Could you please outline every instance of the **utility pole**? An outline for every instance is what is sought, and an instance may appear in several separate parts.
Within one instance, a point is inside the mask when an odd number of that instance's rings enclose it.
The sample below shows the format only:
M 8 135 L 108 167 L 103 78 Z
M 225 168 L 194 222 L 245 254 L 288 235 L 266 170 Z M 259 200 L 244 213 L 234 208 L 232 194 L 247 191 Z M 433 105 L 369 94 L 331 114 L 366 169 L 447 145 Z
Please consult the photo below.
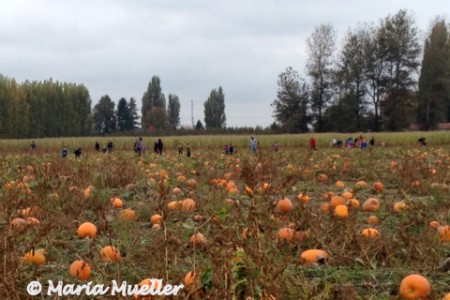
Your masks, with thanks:
M 191 100 L 191 116 L 192 128 L 194 128 L 194 122 L 193 107 L 193 100 Z

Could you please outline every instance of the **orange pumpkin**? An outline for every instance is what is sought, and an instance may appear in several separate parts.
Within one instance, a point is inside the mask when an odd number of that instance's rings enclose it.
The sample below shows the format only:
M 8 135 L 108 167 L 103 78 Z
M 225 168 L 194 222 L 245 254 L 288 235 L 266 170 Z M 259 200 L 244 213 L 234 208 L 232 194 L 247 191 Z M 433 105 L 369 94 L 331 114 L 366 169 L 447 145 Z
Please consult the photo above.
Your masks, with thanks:
M 338 205 L 337 205 L 334 210 L 334 215 L 339 218 L 347 218 L 348 216 L 348 207 L 342 204 Z
M 10 224 L 13 229 L 20 233 L 25 231 L 27 227 L 27 221 L 22 218 L 14 218 L 11 222 Z
M 340 181 L 336 181 L 335 186 L 337 187 L 335 188 L 344 189 L 345 187 L 345 186 L 344 182 Z
M 379 193 L 383 192 L 384 187 L 381 181 L 376 181 L 373 186 L 373 187 L 376 192 L 381 192 Z
M 178 195 L 181 194 L 182 191 L 181 190 L 179 187 L 174 187 L 172 190 L 172 194 L 174 195 Z
M 154 224 L 158 224 L 161 225 L 163 221 L 163 220 L 162 216 L 158 214 L 155 214 L 151 216 L 150 219 L 151 224 L 156 225 Z
M 286 197 L 285 197 L 282 199 L 278 200 L 276 206 L 279 212 L 280 211 L 282 213 L 287 213 L 291 211 L 293 207 L 293 205 L 290 199 Z
M 75 260 L 70 266 L 69 270 L 69 274 L 72 276 L 84 281 L 88 280 L 90 278 L 91 270 L 90 265 L 86 262 L 82 260 Z
M 195 209 L 196 205 L 195 201 L 193 199 L 189 198 L 186 199 L 181 201 L 181 207 L 182 211 L 193 211 Z
M 292 228 L 286 227 L 285 228 L 281 228 L 277 233 L 277 239 L 280 240 L 291 241 L 294 236 L 295 232 Z
M 195 179 L 191 178 L 192 179 L 188 179 L 185 183 L 189 189 L 195 189 L 197 187 L 197 183 Z
M 441 241 L 444 242 L 450 242 L 450 226 L 448 225 L 444 226 L 439 226 L 437 229 L 437 231 Z
M 190 289 L 196 285 L 198 278 L 197 273 L 193 271 L 191 271 L 185 274 L 183 282 L 185 287 Z
M 299 203 L 308 203 L 310 201 L 310 197 L 305 193 L 301 193 L 297 195 L 297 199 Z
M 167 204 L 167 208 L 170 212 L 171 211 L 177 210 L 180 206 L 181 202 L 177 201 L 171 201 Z
M 360 189 L 362 189 L 367 188 L 368 184 L 364 181 L 358 181 L 357 183 L 356 181 L 355 187 L 356 187 Z
M 117 197 L 115 197 L 110 200 L 113 208 L 121 208 L 123 207 L 123 203 L 121 199 Z
M 412 274 L 407 276 L 402 280 L 400 284 L 399 293 L 402 299 L 416 300 L 420 299 L 424 299 L 431 294 L 431 286 L 428 280 L 424 277 L 418 274 Z
M 430 221 L 429 226 L 429 228 L 432 228 L 437 229 L 440 225 L 440 223 L 438 221 L 434 220 L 432 221 Z
M 325 203 L 326 204 L 321 204 L 320 207 L 320 211 L 324 213 L 328 213 L 329 212 L 330 206 L 329 204 Z
M 93 238 L 96 236 L 97 232 L 97 227 L 92 223 L 88 222 L 84 222 L 78 227 L 77 232 L 77 236 L 81 238 L 90 237 L 88 238 Z
M 377 216 L 373 215 L 370 215 L 367 219 L 368 224 L 373 225 L 378 224 L 379 221 Z
M 120 254 L 119 250 L 112 246 L 106 246 L 100 251 L 101 261 L 104 263 L 111 261 L 112 262 L 119 262 L 120 260 Z
M 328 176 L 322 173 L 317 175 L 317 180 L 322 183 L 324 183 L 328 181 Z
M 369 198 L 364 202 L 362 206 L 362 210 L 368 212 L 372 212 L 378 209 L 380 205 L 378 199 L 374 198 Z
M 344 198 L 340 196 L 333 196 L 331 199 L 330 204 L 331 208 L 335 208 L 336 206 L 345 204 L 345 202 L 346 202 Z
M 134 221 L 135 217 L 135 212 L 131 209 L 125 209 L 121 211 L 120 211 L 119 215 L 119 219 L 124 222 Z
M 40 224 L 40 222 L 37 218 L 33 217 L 28 217 L 27 219 L 26 217 L 26 221 L 27 225 L 36 225 Z
M 407 207 L 406 203 L 402 201 L 394 203 L 392 208 L 393 212 L 399 213 L 400 212 L 406 209 Z
M 190 237 L 189 241 L 192 247 L 193 246 L 203 246 L 207 244 L 207 240 L 205 236 L 201 233 L 199 232 L 195 234 L 194 234 Z
M 305 251 L 301 253 L 299 260 L 300 265 L 301 264 L 310 264 L 321 263 L 325 263 L 329 260 L 329 255 L 324 250 L 318 249 L 311 249 Z
M 353 197 L 353 193 L 349 191 L 347 191 L 343 193 L 342 196 L 343 197 L 346 199 L 352 199 Z
M 43 265 L 46 261 L 45 253 L 45 249 L 39 249 L 35 250 L 33 249 L 27 253 L 22 257 L 22 261 L 25 263 L 33 263 L 37 265 Z
M 365 238 L 374 238 L 379 236 L 380 235 L 378 230 L 374 228 L 366 228 L 362 230 L 361 229 L 360 235 Z
M 351 199 L 347 200 L 347 204 L 350 208 L 351 207 L 355 208 L 360 206 L 360 202 L 356 199 L 352 198 L 354 199 Z

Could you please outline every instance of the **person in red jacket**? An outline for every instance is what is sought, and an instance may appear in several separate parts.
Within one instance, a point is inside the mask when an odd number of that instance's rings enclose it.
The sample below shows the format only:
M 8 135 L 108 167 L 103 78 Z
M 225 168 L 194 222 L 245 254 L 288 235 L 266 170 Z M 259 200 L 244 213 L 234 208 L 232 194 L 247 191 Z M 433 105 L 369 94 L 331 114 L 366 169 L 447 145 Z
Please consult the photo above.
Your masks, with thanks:
M 309 142 L 310 148 L 312 150 L 317 150 L 316 147 L 316 142 L 314 137 L 312 135 Z

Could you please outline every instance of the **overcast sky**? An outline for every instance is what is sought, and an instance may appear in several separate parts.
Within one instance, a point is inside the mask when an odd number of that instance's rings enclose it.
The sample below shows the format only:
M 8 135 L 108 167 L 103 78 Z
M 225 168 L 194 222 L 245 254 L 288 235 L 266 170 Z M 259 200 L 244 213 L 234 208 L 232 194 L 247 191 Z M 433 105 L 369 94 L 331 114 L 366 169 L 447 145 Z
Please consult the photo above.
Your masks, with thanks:
M 108 95 L 117 103 L 121 97 L 136 99 L 140 108 L 142 97 L 153 75 L 160 76 L 163 94 L 178 94 L 181 105 L 181 124 L 191 125 L 191 99 L 194 104 L 194 119 L 204 122 L 203 104 L 212 90 L 222 86 L 225 96 L 227 126 L 269 126 L 273 121 L 271 104 L 276 97 L 277 88 L 277 76 L 290 65 L 303 75 L 307 58 L 305 42 L 316 26 L 326 23 L 332 24 L 337 33 L 338 49 L 347 30 L 361 22 L 372 22 L 378 25 L 379 20 L 402 9 L 406 9 L 412 13 L 423 39 L 433 18 L 438 15 L 443 16 L 450 11 L 450 0 L 381 0 L 377 1 L 347 0 L 309 1 L 227 0 L 223 1 L 207 0 L 202 1 L 180 0 L 119 0 L 63 1 L 1 0 L 0 5 L 0 73 L 19 82 L 50 79 L 86 85 L 94 104 L 104 95 Z

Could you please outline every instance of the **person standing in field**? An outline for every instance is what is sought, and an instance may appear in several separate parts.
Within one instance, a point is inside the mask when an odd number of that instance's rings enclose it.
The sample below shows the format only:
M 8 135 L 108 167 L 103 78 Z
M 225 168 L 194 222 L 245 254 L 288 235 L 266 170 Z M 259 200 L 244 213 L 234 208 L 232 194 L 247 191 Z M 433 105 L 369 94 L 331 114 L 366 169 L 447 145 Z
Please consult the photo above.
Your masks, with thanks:
M 191 157 L 191 149 L 189 143 L 186 145 L 186 153 L 187 157 Z
M 139 138 L 135 143 L 134 149 L 137 154 L 140 156 L 143 151 L 144 147 L 142 141 L 142 137 L 139 137 Z
M 157 146 L 157 150 L 160 155 L 162 154 L 163 150 L 163 143 L 161 139 L 158 139 Z
M 317 150 L 316 147 L 316 141 L 313 135 L 312 137 L 311 135 L 309 143 L 310 149 L 315 151 Z
M 96 152 L 99 152 L 100 150 L 100 144 L 97 142 L 95 142 L 95 148 Z
M 257 143 L 255 138 L 253 137 L 255 136 L 251 136 L 249 143 L 250 149 L 251 152 L 254 153 L 256 152 L 256 147 Z
M 276 153 L 277 152 L 279 151 L 279 145 L 276 141 L 273 145 L 273 149 Z

